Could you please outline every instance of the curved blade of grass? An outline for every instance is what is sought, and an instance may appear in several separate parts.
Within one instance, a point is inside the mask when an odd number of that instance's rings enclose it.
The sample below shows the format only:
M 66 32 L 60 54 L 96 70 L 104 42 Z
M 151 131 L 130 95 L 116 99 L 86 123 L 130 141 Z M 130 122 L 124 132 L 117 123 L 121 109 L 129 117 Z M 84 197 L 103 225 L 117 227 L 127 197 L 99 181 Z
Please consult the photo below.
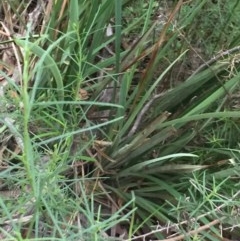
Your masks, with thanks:
M 147 170 L 144 171 L 144 173 L 149 174 L 166 173 L 174 173 L 178 174 L 187 173 L 192 173 L 192 172 L 208 168 L 211 165 L 198 165 L 180 164 L 174 164 L 170 165 L 164 165 L 159 167 L 159 166 L 154 165 L 151 167 L 150 165 Z
M 117 174 L 117 178 L 118 177 L 128 176 L 132 174 L 130 173 L 135 173 L 144 169 L 144 168 L 148 169 L 150 165 L 154 163 L 159 162 L 162 164 L 162 161 L 164 161 L 168 159 L 174 158 L 189 157 L 198 157 L 197 155 L 185 153 L 177 153 L 179 154 L 174 154 L 162 157 L 157 158 L 150 160 L 144 161 L 140 163 L 138 163 L 128 168 L 126 168 L 122 171 L 121 171 Z

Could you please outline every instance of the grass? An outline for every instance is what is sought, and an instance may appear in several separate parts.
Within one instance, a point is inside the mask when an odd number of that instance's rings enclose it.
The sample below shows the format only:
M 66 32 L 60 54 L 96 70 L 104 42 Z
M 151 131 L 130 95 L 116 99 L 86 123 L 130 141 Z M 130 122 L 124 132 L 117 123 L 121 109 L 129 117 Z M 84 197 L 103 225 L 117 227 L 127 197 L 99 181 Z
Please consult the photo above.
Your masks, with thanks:
M 227 3 L 208 1 L 175 2 L 137 1 L 70 1 L 59 0 L 54 2 L 35 1 L 6 1 L 0 4 L 1 32 L 1 97 L 0 116 L 1 150 L 0 195 L 1 217 L 0 236 L 2 240 L 81 240 L 85 241 L 114 240 L 217 240 L 221 237 L 233 239 L 239 238 L 238 211 L 239 202 L 238 171 L 239 167 L 238 120 L 240 116 L 238 99 L 239 85 L 239 43 L 238 16 L 240 9 L 240 1 L 236 0 Z

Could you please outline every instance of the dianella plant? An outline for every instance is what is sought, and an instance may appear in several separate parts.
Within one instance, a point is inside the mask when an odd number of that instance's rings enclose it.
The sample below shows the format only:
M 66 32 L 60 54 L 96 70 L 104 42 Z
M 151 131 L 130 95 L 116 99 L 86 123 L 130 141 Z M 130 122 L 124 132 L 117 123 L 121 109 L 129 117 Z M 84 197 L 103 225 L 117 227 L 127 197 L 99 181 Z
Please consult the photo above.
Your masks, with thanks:
M 1 162 L 0 181 L 0 236 L 2 240 L 82 240 L 86 241 L 115 240 L 219 240 L 223 238 L 239 239 L 239 197 L 239 125 L 240 109 L 239 62 L 240 58 L 239 25 L 240 1 L 206 0 L 185 1 L 127 0 L 63 0 L 13 1 L 7 0 L 0 3 L 0 46 L 1 50 L 0 73 L 0 134 L 1 141 L 0 158 Z

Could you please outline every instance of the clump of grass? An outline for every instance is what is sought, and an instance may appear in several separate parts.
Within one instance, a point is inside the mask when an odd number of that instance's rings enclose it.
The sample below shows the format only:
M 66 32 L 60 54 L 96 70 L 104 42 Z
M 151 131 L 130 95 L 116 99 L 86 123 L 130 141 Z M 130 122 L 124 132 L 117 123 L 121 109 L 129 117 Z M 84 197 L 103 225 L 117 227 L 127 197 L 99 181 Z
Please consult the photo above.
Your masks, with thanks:
M 0 199 L 2 214 L 1 239 L 27 238 L 37 240 L 49 239 L 70 240 L 108 240 L 165 239 L 172 234 L 179 238 L 209 239 L 214 241 L 221 233 L 217 225 L 223 226 L 227 235 L 231 226 L 237 234 L 238 228 L 234 223 L 238 192 L 238 143 L 232 136 L 225 133 L 231 129 L 237 132 L 237 120 L 240 114 L 226 103 L 239 88 L 238 31 L 234 27 L 234 34 L 228 37 L 221 29 L 236 22 L 240 1 L 233 1 L 223 8 L 221 4 L 215 4 L 204 1 L 187 2 L 179 1 L 171 6 L 165 3 L 166 9 L 159 9 L 156 1 L 152 0 L 142 9 L 143 17 L 132 11 L 136 3 L 129 1 L 106 1 L 100 2 L 57 1 L 53 3 L 40 1 L 35 4 L 6 2 L 1 4 L 3 34 L 1 45 L 8 48 L 14 56 L 11 61 L 8 51 L 4 52 L 1 73 L 5 86 L 1 98 L 5 101 L 1 108 L 1 134 L 3 141 L 1 153 L 5 170 L 1 174 L 3 190 L 11 191 L 16 187 L 17 200 L 10 193 L 10 200 Z M 221 20 L 221 25 L 206 39 L 205 34 L 211 29 L 217 17 Z M 159 25 L 158 14 L 164 14 L 163 19 Z M 206 13 L 212 17 L 206 21 Z M 2 192 L 2 196 L 7 197 L 6 192 Z M 133 39 L 129 37 L 134 32 Z M 234 212 L 234 218 L 229 217 Z

